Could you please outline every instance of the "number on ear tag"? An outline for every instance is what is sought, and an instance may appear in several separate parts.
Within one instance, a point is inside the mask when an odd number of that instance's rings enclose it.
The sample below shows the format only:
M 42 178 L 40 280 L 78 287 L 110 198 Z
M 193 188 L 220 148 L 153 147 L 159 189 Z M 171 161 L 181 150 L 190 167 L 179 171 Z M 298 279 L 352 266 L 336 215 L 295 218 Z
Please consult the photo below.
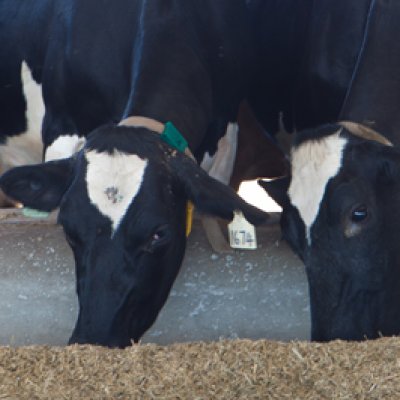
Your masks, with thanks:
M 243 249 L 257 249 L 257 245 L 256 234 L 254 226 L 247 221 L 243 215 L 241 211 L 235 211 L 233 220 L 228 226 L 230 245 L 232 248 Z

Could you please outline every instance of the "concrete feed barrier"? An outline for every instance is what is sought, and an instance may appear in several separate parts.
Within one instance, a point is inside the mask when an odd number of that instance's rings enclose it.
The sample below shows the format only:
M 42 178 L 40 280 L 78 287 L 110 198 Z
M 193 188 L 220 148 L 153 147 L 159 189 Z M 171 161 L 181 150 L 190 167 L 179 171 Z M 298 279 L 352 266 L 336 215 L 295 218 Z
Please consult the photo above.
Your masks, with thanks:
M 309 339 L 309 315 L 308 292 L 303 265 L 280 240 L 279 226 L 263 227 L 258 230 L 259 249 L 255 251 L 239 251 L 226 255 L 218 255 L 213 253 L 205 239 L 199 223 L 195 221 L 194 230 L 189 239 L 185 261 L 167 302 L 156 322 L 143 338 L 143 342 L 152 342 L 162 344 L 200 340 L 217 340 L 221 338 L 265 338 L 282 340 Z M 54 220 L 33 220 L 22 217 L 21 211 L 0 212 L 0 345 L 21 345 L 36 344 L 65 345 L 72 331 L 77 315 L 77 298 L 75 292 L 74 264 L 72 254 L 64 239 L 61 228 L 55 225 Z

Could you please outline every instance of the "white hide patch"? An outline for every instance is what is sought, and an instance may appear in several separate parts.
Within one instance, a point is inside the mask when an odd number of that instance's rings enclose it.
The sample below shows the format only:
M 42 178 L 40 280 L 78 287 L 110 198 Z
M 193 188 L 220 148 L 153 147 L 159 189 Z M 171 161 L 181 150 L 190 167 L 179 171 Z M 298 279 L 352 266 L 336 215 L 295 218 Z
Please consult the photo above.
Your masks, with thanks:
M 0 155 L 2 171 L 3 172 L 13 167 L 28 164 L 39 164 L 42 160 L 42 152 L 43 146 L 40 138 L 36 138 L 34 132 L 28 131 L 19 135 L 8 137 L 5 144 L 0 146 Z
M 42 95 L 42 91 L 41 84 L 36 83 L 33 78 L 31 71 L 24 60 L 21 67 L 21 78 L 23 86 L 23 89 L 27 105 L 26 114 L 27 119 L 28 131 L 33 132 L 39 141 L 41 141 L 41 127 L 43 118 L 45 111 Z
M 45 162 L 49 161 L 61 159 L 70 157 L 82 149 L 85 144 L 85 138 L 79 136 L 75 134 L 73 135 L 62 135 L 57 138 L 46 150 L 45 157 Z
M 343 150 L 348 140 L 339 136 L 341 129 L 333 134 L 320 139 L 307 141 L 292 150 L 292 177 L 290 186 L 288 192 L 291 203 L 297 208 L 306 228 L 306 232 L 308 244 L 311 244 L 310 230 L 318 214 L 321 202 L 328 182 L 332 177 L 336 176 L 341 166 Z
M 148 160 L 142 159 L 136 155 L 132 154 L 127 154 L 115 151 L 113 154 L 103 153 L 99 153 L 95 151 L 87 151 L 85 156 L 88 163 L 86 177 L 88 195 L 92 204 L 96 206 L 103 215 L 109 218 L 112 224 L 113 232 L 117 229 L 126 212 L 140 189 Z
M 41 86 L 34 81 L 30 70 L 25 61 L 23 60 L 21 70 L 21 78 L 23 90 L 27 105 L 26 115 L 27 119 L 27 131 L 21 133 L 21 134 L 8 137 L 5 144 L 0 146 L 0 156 L 2 172 L 16 166 L 28 164 L 36 164 L 42 162 L 42 152 L 43 148 L 41 136 L 41 125 L 44 113 L 44 106 L 42 96 Z
M 228 184 L 232 176 L 237 149 L 239 128 L 237 123 L 229 123 L 227 127 L 225 135 L 219 140 L 216 153 L 212 156 L 207 153 L 206 152 L 201 163 L 201 168 L 214 178 L 223 183 Z

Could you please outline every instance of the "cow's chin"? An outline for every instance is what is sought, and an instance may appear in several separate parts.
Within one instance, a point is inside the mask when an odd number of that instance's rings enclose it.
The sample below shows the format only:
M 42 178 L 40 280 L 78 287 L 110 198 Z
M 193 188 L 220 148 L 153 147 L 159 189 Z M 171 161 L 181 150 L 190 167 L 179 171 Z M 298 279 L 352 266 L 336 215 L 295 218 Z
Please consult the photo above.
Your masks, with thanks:
M 342 320 L 338 322 L 333 324 L 329 327 L 326 326 L 322 328 L 318 322 L 312 321 L 311 338 L 312 341 L 321 342 L 328 342 L 334 340 L 359 341 L 369 339 L 375 339 L 380 337 L 379 331 L 369 328 L 364 328 L 356 326 L 349 320 Z
M 143 335 L 153 324 L 168 297 L 171 288 L 180 269 L 185 249 L 184 241 L 172 244 L 162 251 L 140 257 L 131 257 L 137 261 L 133 265 L 121 262 L 113 271 L 106 268 L 108 264 L 103 264 L 104 258 L 94 266 L 82 268 L 78 265 L 77 270 L 85 270 L 84 278 L 78 273 L 78 285 L 79 313 L 75 328 L 68 344 L 88 344 L 122 348 L 129 346 L 133 343 L 138 342 Z M 97 267 L 97 273 L 88 276 L 87 271 L 95 271 Z
M 91 325 L 87 317 L 83 318 L 80 314 L 75 328 L 67 344 L 78 344 L 82 345 L 86 344 L 104 346 L 112 348 L 124 348 L 138 342 L 143 334 L 152 324 L 157 317 L 159 310 L 155 310 L 148 306 L 147 309 L 143 309 L 141 313 L 123 313 L 119 312 L 111 313 L 107 321 L 104 318 L 96 319 Z M 122 321 L 122 314 L 124 319 Z
M 311 297 L 311 341 L 325 342 L 338 339 L 352 341 L 357 341 L 375 339 L 384 336 L 400 335 L 400 313 L 396 310 L 391 309 L 390 304 L 385 305 L 388 299 L 384 290 L 380 291 L 361 291 L 350 296 L 343 296 L 339 304 L 332 306 L 330 302 L 329 296 L 320 296 L 316 298 Z M 387 309 L 387 313 L 381 312 L 382 309 Z
M 130 338 L 111 338 L 103 340 L 100 339 L 96 340 L 97 339 L 90 340 L 82 336 L 77 335 L 73 334 L 68 341 L 68 345 L 94 345 L 107 347 L 112 348 L 118 348 L 122 349 L 128 347 L 137 342 Z

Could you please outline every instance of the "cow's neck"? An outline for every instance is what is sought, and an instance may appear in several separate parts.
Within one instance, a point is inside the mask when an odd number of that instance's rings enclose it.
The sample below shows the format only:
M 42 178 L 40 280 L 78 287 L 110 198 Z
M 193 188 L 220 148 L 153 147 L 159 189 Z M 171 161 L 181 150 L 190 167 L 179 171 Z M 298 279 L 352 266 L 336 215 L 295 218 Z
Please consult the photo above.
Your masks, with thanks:
M 385 136 L 397 146 L 400 144 L 400 119 L 398 115 L 398 105 L 400 101 L 400 81 L 398 77 L 398 65 L 400 61 L 400 47 L 388 45 L 398 33 L 399 29 L 397 22 L 397 18 L 400 13 L 400 2 L 392 2 L 389 7 L 386 3 L 378 2 L 372 2 L 369 11 L 368 20 L 364 33 L 364 41 L 359 51 L 359 55 L 341 112 L 340 118 L 356 121 L 370 123 L 375 130 L 385 133 Z
M 184 94 L 168 93 L 168 91 L 157 91 L 148 96 L 142 97 L 135 92 L 133 105 L 129 109 L 125 116 L 135 115 L 142 116 L 154 119 L 164 124 L 169 121 L 173 123 L 189 143 L 190 148 L 195 151 L 205 136 L 210 119 L 201 103 L 195 99 L 191 99 L 189 95 L 185 96 Z
M 285 128 L 289 131 L 294 130 L 293 109 L 292 101 L 298 73 L 303 60 L 309 16 L 309 12 L 312 2 L 294 2 L 290 0 L 274 0 L 267 2 L 250 1 L 249 5 L 257 47 L 258 59 L 256 65 L 257 72 L 253 79 L 250 100 L 257 117 L 267 130 L 276 133 L 279 129 L 279 113 L 283 113 Z
M 46 55 L 49 45 L 51 27 L 53 22 L 51 17 L 53 10 L 56 6 L 50 2 L 37 2 L 34 7 L 20 7 L 17 18 L 21 20 L 20 26 L 25 27 L 17 33 L 19 36 L 16 42 L 19 43 L 19 48 L 21 60 L 25 60 L 29 67 L 36 82 L 41 83 L 42 81 L 42 71 Z M 36 22 L 27 27 L 23 22 L 29 20 Z
M 212 92 L 210 75 L 199 55 L 204 51 L 200 48 L 193 48 L 193 32 L 187 32 L 185 26 L 180 26 L 179 19 L 165 18 L 161 20 L 156 18 L 146 18 L 146 12 L 142 10 L 141 26 L 136 37 L 133 55 L 133 65 L 131 73 L 131 89 L 124 117 L 138 115 L 155 119 L 163 123 L 171 121 L 187 140 L 192 151 L 196 150 L 204 137 L 212 118 Z

